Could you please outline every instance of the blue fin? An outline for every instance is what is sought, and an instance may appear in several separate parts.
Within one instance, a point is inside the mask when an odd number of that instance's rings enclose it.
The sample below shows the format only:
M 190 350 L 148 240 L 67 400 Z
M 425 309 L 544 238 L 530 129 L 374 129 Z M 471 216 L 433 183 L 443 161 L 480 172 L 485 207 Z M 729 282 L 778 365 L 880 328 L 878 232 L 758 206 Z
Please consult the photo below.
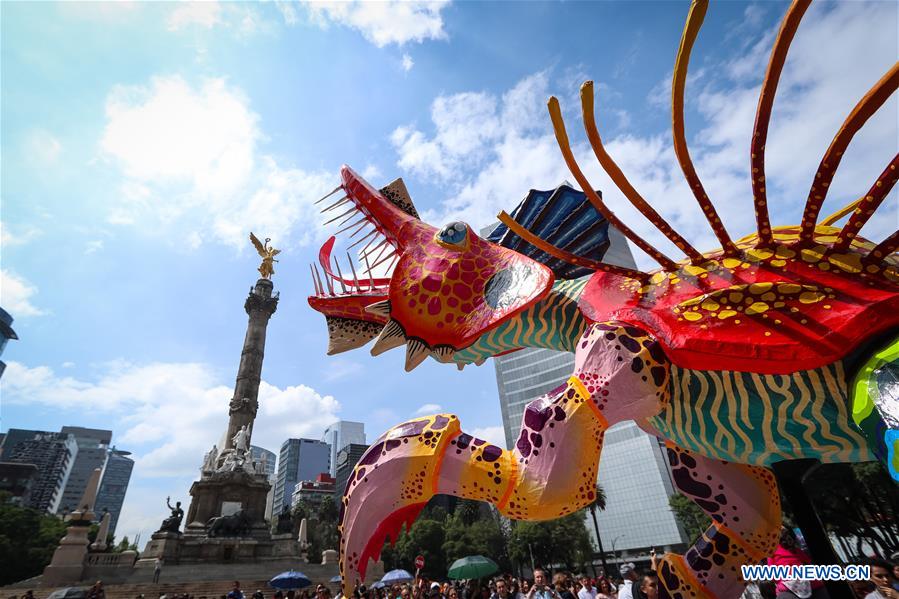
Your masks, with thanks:
M 542 191 L 532 190 L 510 214 L 513 219 L 525 228 L 547 242 L 560 249 L 594 261 L 601 261 L 609 245 L 608 223 L 602 215 L 597 212 L 584 193 L 564 184 L 554 190 Z M 578 278 L 593 273 L 591 269 L 566 263 L 529 244 L 502 223 L 488 237 L 489 241 L 516 251 L 544 264 L 552 270 L 558 279 Z

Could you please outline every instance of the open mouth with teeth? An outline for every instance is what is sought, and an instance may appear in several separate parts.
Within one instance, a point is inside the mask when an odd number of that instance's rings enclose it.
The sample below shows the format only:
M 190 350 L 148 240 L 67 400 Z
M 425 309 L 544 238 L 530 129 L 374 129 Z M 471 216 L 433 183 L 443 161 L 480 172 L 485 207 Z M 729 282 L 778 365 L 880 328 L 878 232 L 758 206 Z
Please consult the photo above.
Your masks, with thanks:
M 308 299 L 311 307 L 326 316 L 329 334 L 328 355 L 358 348 L 375 339 L 371 352 L 374 356 L 398 346 L 406 345 L 406 371 L 413 369 L 430 356 L 440 362 L 466 363 L 454 355 L 486 333 L 546 296 L 555 280 L 550 269 L 525 256 L 480 238 L 466 223 L 454 222 L 439 229 L 421 221 L 401 178 L 378 191 L 347 166 L 341 169 L 342 184 L 319 202 L 338 231 L 320 248 L 318 265 L 311 265 L 315 294 Z M 338 239 L 345 242 L 347 262 L 343 267 L 333 252 Z

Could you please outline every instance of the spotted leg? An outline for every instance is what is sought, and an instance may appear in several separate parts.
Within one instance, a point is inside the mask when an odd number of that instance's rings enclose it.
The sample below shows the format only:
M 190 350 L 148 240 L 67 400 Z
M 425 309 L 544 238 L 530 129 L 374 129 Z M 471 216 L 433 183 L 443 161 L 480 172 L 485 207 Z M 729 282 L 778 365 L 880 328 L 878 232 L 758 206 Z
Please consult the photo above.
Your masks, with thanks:
M 430 498 L 440 493 L 493 503 L 506 516 L 515 519 L 540 520 L 556 518 L 573 512 L 593 502 L 600 449 L 610 413 L 621 419 L 631 414 L 647 416 L 658 411 L 668 377 L 667 365 L 651 339 L 641 331 L 614 324 L 593 325 L 578 342 L 575 372 L 564 385 L 527 405 L 519 437 L 513 450 L 506 450 L 462 432 L 458 419 L 452 415 L 438 415 L 416 419 L 393 428 L 376 441 L 362 458 L 348 482 L 343 498 L 340 520 L 340 565 L 346 597 L 356 580 L 363 580 L 369 558 L 377 559 L 386 537 L 394 539 L 404 523 L 411 524 Z
M 667 451 L 675 484 L 680 492 L 691 499 L 713 519 L 712 524 L 695 542 L 684 555 L 666 554 L 658 566 L 662 597 L 668 599 L 707 598 L 729 599 L 740 596 L 744 589 L 740 566 L 759 562 L 770 555 L 776 546 L 781 524 L 781 508 L 774 474 L 767 468 L 720 461 L 700 456 L 668 442 Z

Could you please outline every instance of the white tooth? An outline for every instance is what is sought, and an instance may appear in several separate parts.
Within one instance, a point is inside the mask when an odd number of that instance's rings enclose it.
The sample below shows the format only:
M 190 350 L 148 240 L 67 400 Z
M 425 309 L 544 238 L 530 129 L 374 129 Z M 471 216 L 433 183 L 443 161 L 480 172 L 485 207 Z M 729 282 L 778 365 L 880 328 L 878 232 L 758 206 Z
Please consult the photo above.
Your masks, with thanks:
M 361 227 L 360 227 L 349 236 L 349 239 L 351 239 L 357 235 L 363 230 L 370 224 L 367 220 L 366 223 Z M 366 237 L 368 234 L 367 232 Z
M 329 211 L 344 204 L 350 200 L 346 195 L 336 202 L 323 209 L 319 212 L 324 213 Z
M 348 260 L 353 276 L 354 283 L 353 286 L 358 290 L 360 286 L 357 275 L 355 270 L 353 261 L 348 251 L 347 252 L 347 256 Z
M 370 351 L 371 355 L 376 356 L 384 352 L 405 344 L 406 340 L 405 334 L 401 325 L 392 318 L 382 330 Z
M 389 299 L 376 302 L 365 307 L 365 311 L 371 314 L 389 317 L 391 304 Z
M 330 296 L 334 296 L 335 294 L 334 289 L 332 281 L 332 277 L 326 272 L 325 275 L 326 273 L 325 281 L 326 281 Z
M 318 204 L 339 191 L 341 188 L 342 190 L 342 185 L 339 185 L 333 190 L 327 194 L 325 196 L 314 202 L 314 204 Z
M 371 237 L 377 233 L 377 229 L 375 229 L 370 232 L 346 248 L 351 249 L 356 246 L 360 244 Z M 364 253 L 365 249 L 367 249 L 367 247 L 360 253 Z
M 315 274 L 313 270 L 313 266 L 314 265 L 310 264 L 310 271 L 314 288 L 316 296 L 321 295 L 321 291 L 320 291 L 317 283 L 315 278 Z
M 374 284 L 374 280 L 369 263 L 367 254 L 363 254 L 363 259 L 364 259 L 369 277 L 370 284 L 369 287 L 369 291 L 373 291 L 375 286 Z
M 347 292 L 347 288 L 344 282 L 341 270 L 340 270 L 338 258 L 334 257 L 334 262 L 338 272 L 339 281 L 343 290 L 343 293 L 346 294 Z
M 413 370 L 425 360 L 430 355 L 430 351 L 424 343 L 415 339 L 409 339 L 407 343 L 407 350 L 405 366 L 405 370 L 409 372 Z
M 391 248 L 391 252 L 386 255 L 380 260 L 373 264 L 371 268 L 375 268 L 384 262 L 391 258 L 396 257 L 396 255 L 392 250 L 392 246 Z
M 465 364 L 463 363 L 457 363 L 457 368 L 460 372 L 461 371 L 464 369 Z
M 325 294 L 324 290 L 324 286 L 322 282 L 316 265 L 313 263 L 312 267 L 313 267 L 315 277 L 317 280 L 318 287 L 320 290 L 320 294 L 323 295 Z
M 325 222 L 324 225 L 327 225 L 349 214 L 353 213 L 357 210 L 354 204 L 351 208 L 339 215 Z

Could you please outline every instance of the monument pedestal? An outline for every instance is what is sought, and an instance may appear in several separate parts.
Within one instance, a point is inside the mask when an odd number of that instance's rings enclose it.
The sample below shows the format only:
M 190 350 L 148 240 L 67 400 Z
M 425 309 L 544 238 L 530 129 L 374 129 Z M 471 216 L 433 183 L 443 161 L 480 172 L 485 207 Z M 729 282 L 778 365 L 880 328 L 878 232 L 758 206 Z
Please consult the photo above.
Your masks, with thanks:
M 210 519 L 222 516 L 232 516 L 240 511 L 245 515 L 249 530 L 239 534 L 243 538 L 252 538 L 262 541 L 270 541 L 271 537 L 268 524 L 265 519 L 266 498 L 271 485 L 264 474 L 251 474 L 243 470 L 206 473 L 199 481 L 194 482 L 190 490 L 192 500 L 187 515 L 185 533 L 187 539 L 210 536 L 214 538 L 216 534 L 209 531 L 208 526 Z
M 42 582 L 43 586 L 61 586 L 81 579 L 84 568 L 85 557 L 88 552 L 88 536 L 90 520 L 83 525 L 74 523 L 68 527 L 66 536 L 62 539 L 55 551 L 50 564 L 44 569 Z
M 146 546 L 140 559 L 135 564 L 135 568 L 151 567 L 155 567 L 155 560 L 158 558 L 167 563 L 177 563 L 180 556 L 180 545 L 182 537 L 180 533 L 158 531 L 152 534 L 150 542 Z

